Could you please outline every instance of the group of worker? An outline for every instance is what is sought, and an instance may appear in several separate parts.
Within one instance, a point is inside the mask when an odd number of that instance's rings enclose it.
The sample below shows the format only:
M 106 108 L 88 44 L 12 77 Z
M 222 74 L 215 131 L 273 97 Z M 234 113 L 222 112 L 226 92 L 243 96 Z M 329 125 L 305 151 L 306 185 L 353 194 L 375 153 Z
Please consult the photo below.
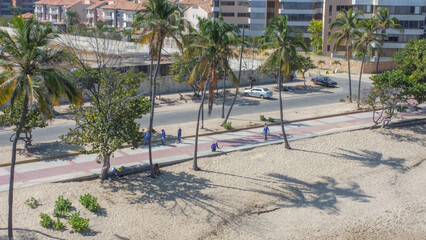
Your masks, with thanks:
M 267 140 L 267 137 L 270 132 L 268 125 L 265 123 L 263 130 L 264 136 L 264 140 Z M 217 149 L 220 149 L 218 142 L 216 140 L 211 146 L 211 148 L 212 152 L 216 152 Z M 165 142 L 166 134 L 164 129 L 162 129 L 161 132 L 161 144 L 165 146 Z M 182 141 L 182 131 L 180 127 L 179 128 L 177 132 L 177 137 L 178 143 L 181 143 Z M 145 136 L 145 144 L 146 146 L 149 142 L 149 134 L 147 131 L 144 136 Z

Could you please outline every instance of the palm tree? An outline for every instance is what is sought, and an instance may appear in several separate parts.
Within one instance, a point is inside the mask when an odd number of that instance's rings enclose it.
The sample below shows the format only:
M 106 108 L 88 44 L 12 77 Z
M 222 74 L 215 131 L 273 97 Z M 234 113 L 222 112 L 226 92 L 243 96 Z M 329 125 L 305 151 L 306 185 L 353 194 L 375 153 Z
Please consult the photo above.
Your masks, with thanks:
M 322 67 L 325 63 L 325 61 L 323 60 L 318 60 L 317 63 L 319 65 Z
M 62 63 L 68 59 L 69 55 L 65 50 L 50 49 L 49 44 L 58 36 L 53 33 L 52 28 L 47 26 L 43 27 L 33 18 L 26 20 L 21 17 L 12 18 L 11 25 L 14 29 L 13 34 L 0 30 L 0 44 L 3 48 L 4 52 L 0 57 L 0 67 L 7 69 L 0 74 L 0 106 L 10 101 L 11 105 L 23 100 L 23 106 L 21 118 L 13 143 L 10 172 L 9 195 L 8 238 L 13 240 L 12 223 L 13 196 L 14 176 L 16 157 L 17 143 L 23 127 L 25 123 L 28 110 L 30 105 L 34 103 L 38 105 L 40 111 L 49 117 L 52 117 L 51 106 L 52 103 L 58 104 L 60 97 L 65 96 L 74 104 L 80 104 L 81 95 L 73 85 L 66 79 L 62 77 L 57 69 L 58 64 Z
M 341 64 L 339 60 L 335 60 L 332 62 L 332 66 L 333 64 L 337 69 L 337 65 L 341 66 Z
M 361 79 L 366 55 L 371 56 L 374 51 L 374 46 L 380 46 L 383 42 L 379 39 L 383 39 L 383 33 L 377 35 L 377 31 L 380 27 L 379 20 L 373 17 L 368 19 L 364 19 L 359 22 L 359 27 L 363 30 L 359 34 L 355 36 L 354 41 L 354 47 L 357 52 L 361 53 L 363 57 L 360 71 L 358 87 L 357 104 L 358 109 L 360 104 L 361 98 L 360 100 Z
M 352 101 L 351 74 L 350 64 L 352 45 L 352 41 L 355 35 L 359 34 L 359 30 L 357 29 L 358 23 L 358 18 L 363 15 L 363 11 L 354 11 L 352 8 L 348 10 L 343 9 L 337 14 L 336 20 L 329 25 L 330 30 L 333 30 L 335 28 L 340 28 L 330 36 L 329 41 L 336 39 L 334 47 L 335 52 L 341 46 L 344 41 L 346 45 L 346 54 L 348 65 L 349 89 L 349 99 L 351 103 Z
M 68 10 L 66 13 L 65 22 L 67 27 L 77 25 L 80 23 L 81 19 L 79 15 L 76 11 L 72 10 Z
M 151 177 L 154 177 L 152 154 L 152 136 L 156 88 L 156 80 L 160 69 L 161 53 L 165 38 L 170 37 L 174 38 L 178 46 L 182 46 L 176 37 L 182 30 L 182 10 L 180 6 L 175 3 L 168 0 L 149 0 L 144 5 L 145 8 L 137 12 L 136 16 L 133 23 L 134 25 L 134 30 L 142 29 L 139 40 L 140 44 L 145 44 L 149 43 L 151 63 L 150 66 L 150 89 L 151 107 L 149 127 L 149 157 Z M 153 76 L 153 62 L 155 57 L 157 59 L 156 70 Z
M 190 75 L 190 80 L 191 84 L 198 76 L 201 80 L 200 86 L 204 87 L 203 94 L 198 113 L 196 132 L 193 170 L 199 170 L 197 163 L 198 137 L 199 125 L 200 117 L 207 90 L 209 90 L 208 109 L 208 114 L 210 115 L 213 107 L 214 95 L 218 79 L 217 74 L 218 67 L 222 64 L 224 71 L 228 72 L 233 83 L 237 86 L 237 80 L 229 65 L 228 59 L 237 57 L 237 54 L 231 50 L 230 45 L 235 42 L 236 36 L 238 29 L 235 25 L 224 22 L 223 17 L 218 18 L 204 19 L 199 19 L 199 30 L 192 35 L 193 40 L 193 44 L 186 49 L 185 53 L 186 57 L 190 57 L 196 55 L 198 56 L 198 62 L 193 69 Z
M 375 18 L 379 21 L 379 25 L 378 30 L 382 30 L 383 35 L 381 35 L 381 39 L 382 44 L 386 35 L 386 29 L 392 28 L 393 29 L 398 29 L 403 30 L 403 27 L 399 24 L 399 20 L 395 17 L 391 18 L 389 12 L 387 8 L 380 8 L 374 18 Z M 382 51 L 378 50 L 378 59 L 376 65 L 376 73 L 378 73 L 379 62 L 380 60 L 381 52 Z M 382 45 L 378 45 L 378 49 L 382 49 Z
M 290 149 L 290 146 L 285 132 L 283 116 L 282 95 L 282 89 L 281 72 L 287 80 L 291 75 L 293 70 L 291 66 L 291 62 L 292 57 L 296 56 L 296 48 L 298 47 L 307 52 L 308 48 L 304 42 L 302 36 L 293 32 L 287 23 L 288 21 L 288 16 L 280 16 L 272 19 L 265 31 L 265 35 L 261 49 L 273 49 L 273 51 L 265 62 L 264 65 L 278 66 L 277 80 L 279 83 L 279 99 L 280 113 L 281 127 L 285 145 L 285 148 Z

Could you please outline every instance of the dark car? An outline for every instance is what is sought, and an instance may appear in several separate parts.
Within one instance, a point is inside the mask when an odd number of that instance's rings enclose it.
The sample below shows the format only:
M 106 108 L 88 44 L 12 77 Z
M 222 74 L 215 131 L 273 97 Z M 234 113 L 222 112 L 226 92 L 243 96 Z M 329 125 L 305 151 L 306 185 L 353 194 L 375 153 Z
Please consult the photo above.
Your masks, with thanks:
M 332 80 L 331 79 L 331 78 L 324 76 L 318 76 L 316 77 L 311 79 L 311 81 L 315 83 L 315 84 L 324 85 L 326 87 L 333 87 L 337 86 L 337 82 L 336 82 Z

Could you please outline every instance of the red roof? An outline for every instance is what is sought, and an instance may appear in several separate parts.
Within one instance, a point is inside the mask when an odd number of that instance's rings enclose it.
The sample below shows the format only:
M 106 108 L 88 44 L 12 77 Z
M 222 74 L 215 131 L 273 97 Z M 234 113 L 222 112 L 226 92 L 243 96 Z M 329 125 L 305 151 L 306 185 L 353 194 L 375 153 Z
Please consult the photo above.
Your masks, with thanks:
M 139 10 L 144 9 L 143 4 L 139 3 L 135 3 L 130 1 L 124 0 L 117 0 L 110 4 L 101 7 L 102 9 L 121 10 L 135 11 Z

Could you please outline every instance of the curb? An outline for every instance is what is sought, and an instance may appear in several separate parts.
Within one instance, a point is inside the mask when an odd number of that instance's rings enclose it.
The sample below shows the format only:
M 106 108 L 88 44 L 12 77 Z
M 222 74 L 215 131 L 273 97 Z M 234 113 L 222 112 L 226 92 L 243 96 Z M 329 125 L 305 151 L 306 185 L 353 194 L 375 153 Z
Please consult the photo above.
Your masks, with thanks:
M 364 112 L 368 112 L 368 110 L 357 110 L 349 112 L 327 115 L 309 118 L 299 119 L 288 121 L 284 121 L 284 124 L 288 124 L 297 122 L 314 120 L 332 117 L 341 116 L 352 114 L 360 113 Z M 25 160 L 17 162 L 16 161 L 16 165 L 36 162 L 54 159 L 59 158 L 71 157 L 72 156 L 80 155 L 82 153 L 76 152 L 74 153 L 66 154 L 53 156 L 42 158 L 37 158 Z M 258 128 L 264 125 L 260 124 L 257 124 L 252 126 L 228 130 L 224 130 L 215 132 L 199 134 L 199 137 L 204 136 L 209 136 L 217 134 L 221 134 L 225 133 L 234 132 L 245 130 Z M 6 167 L 12 165 L 9 163 L 0 163 L 0 167 Z M 267 124 L 270 126 L 280 125 L 280 122 L 275 122 Z M 190 136 L 186 136 L 182 139 L 195 137 L 195 135 L 188 135 Z M 158 140 L 156 141 L 151 141 L 154 143 L 159 143 L 160 141 Z M 178 138 L 172 138 L 169 140 L 174 140 Z M 126 145 L 123 147 L 130 147 L 130 145 Z

